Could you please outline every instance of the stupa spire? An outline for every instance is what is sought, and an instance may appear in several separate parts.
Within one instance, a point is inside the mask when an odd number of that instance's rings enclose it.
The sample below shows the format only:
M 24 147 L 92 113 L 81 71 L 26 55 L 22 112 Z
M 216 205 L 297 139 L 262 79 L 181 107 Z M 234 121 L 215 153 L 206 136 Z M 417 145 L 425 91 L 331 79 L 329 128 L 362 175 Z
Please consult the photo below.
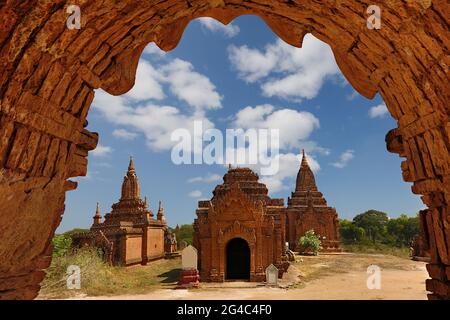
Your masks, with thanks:
M 302 151 L 302 156 L 301 165 L 297 176 L 296 185 L 296 191 L 317 191 L 317 188 L 314 175 L 309 165 L 304 149 Z
M 133 158 L 131 155 L 130 158 L 128 169 L 128 172 L 133 171 L 135 172 L 135 167 L 134 165 Z
M 140 199 L 140 187 L 134 164 L 133 159 L 134 158 L 130 157 L 130 161 L 129 163 L 127 172 L 125 176 L 124 175 L 124 180 L 122 186 L 121 200 L 135 200 Z
M 93 218 L 93 224 L 96 225 L 100 224 L 101 222 L 102 217 L 101 214 L 99 204 L 99 202 L 97 202 L 96 205 L 96 212 Z

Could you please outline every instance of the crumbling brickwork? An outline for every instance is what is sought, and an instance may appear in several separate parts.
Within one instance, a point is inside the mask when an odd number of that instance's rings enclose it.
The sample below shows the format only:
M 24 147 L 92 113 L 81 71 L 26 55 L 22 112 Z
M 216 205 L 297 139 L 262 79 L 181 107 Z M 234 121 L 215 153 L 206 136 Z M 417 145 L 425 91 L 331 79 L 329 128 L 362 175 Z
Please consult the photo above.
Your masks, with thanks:
M 427 206 L 425 231 L 429 236 L 432 262 L 428 265 L 431 279 L 426 283 L 432 298 L 450 298 L 450 173 L 449 74 L 449 5 L 447 0 L 386 0 L 377 2 L 382 11 L 381 30 L 369 30 L 366 26 L 366 9 L 373 1 L 360 0 L 286 1 L 267 0 L 251 1 L 230 0 L 152 1 L 37 0 L 7 1 L 0 2 L 0 298 L 30 299 L 35 297 L 44 274 L 41 270 L 49 266 L 51 251 L 50 241 L 63 213 L 65 192 L 77 186 L 67 178 L 86 174 L 88 151 L 94 149 L 97 143 L 97 135 L 84 129 L 87 114 L 94 95 L 94 89 L 101 88 L 114 95 L 125 93 L 133 86 L 137 62 L 145 45 L 153 41 L 163 50 L 171 50 L 177 45 L 187 24 L 196 17 L 211 16 L 225 23 L 242 14 L 257 14 L 284 40 L 295 46 L 300 46 L 303 35 L 309 32 L 330 45 L 340 68 L 347 79 L 358 92 L 369 98 L 380 92 L 398 126 L 386 136 L 387 148 L 405 158 L 401 166 L 404 180 L 413 183 L 412 192 L 420 195 Z M 81 7 L 81 29 L 69 30 L 66 25 L 68 3 Z

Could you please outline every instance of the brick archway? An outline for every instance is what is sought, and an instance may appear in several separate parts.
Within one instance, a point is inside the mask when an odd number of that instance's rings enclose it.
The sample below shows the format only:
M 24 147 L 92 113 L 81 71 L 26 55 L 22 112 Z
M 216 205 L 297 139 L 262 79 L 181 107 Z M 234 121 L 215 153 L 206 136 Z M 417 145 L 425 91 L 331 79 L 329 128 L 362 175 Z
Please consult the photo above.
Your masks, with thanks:
M 144 46 L 153 40 L 161 49 L 168 50 L 175 48 L 188 22 L 199 16 L 212 16 L 225 24 L 241 14 L 255 14 L 262 18 L 278 36 L 292 45 L 299 46 L 305 33 L 309 32 L 330 45 L 340 68 L 347 79 L 358 92 L 369 98 L 380 92 L 398 126 L 386 135 L 387 149 L 405 158 L 401 166 L 404 181 L 413 183 L 412 192 L 420 195 L 428 208 L 424 213 L 426 220 L 424 233 L 429 240 L 433 260 L 428 266 L 431 278 L 426 287 L 434 293 L 429 298 L 450 297 L 450 170 L 449 77 L 448 73 L 450 41 L 445 13 L 450 9 L 446 0 L 378 1 L 382 11 L 382 29 L 369 31 L 366 27 L 366 10 L 372 1 L 333 0 L 319 1 L 285 1 L 191 0 L 98 2 L 93 0 L 26 0 L 21 2 L 5 1 L 0 6 L 0 255 L 0 298 L 35 298 L 44 274 L 41 270 L 49 266 L 51 251 L 50 241 L 64 211 L 65 192 L 76 188 L 76 183 L 66 179 L 86 174 L 88 151 L 94 149 L 97 143 L 97 134 L 84 129 L 87 114 L 94 95 L 94 89 L 101 88 L 114 95 L 125 93 L 133 86 L 137 63 Z M 82 17 L 82 30 L 67 30 L 66 25 L 66 9 L 69 4 L 79 4 Z

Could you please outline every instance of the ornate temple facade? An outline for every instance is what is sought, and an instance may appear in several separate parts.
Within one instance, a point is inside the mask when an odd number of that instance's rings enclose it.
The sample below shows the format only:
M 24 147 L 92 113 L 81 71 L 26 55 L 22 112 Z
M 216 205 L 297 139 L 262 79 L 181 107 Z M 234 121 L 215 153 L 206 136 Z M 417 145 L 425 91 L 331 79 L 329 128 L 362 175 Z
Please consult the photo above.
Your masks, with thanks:
M 286 217 L 283 199 L 271 199 L 268 195 L 268 190 L 265 185 L 259 182 L 257 174 L 247 168 L 230 168 L 223 178 L 224 183 L 217 186 L 213 192 L 213 198 L 208 201 L 200 201 L 196 211 L 197 217 L 194 222 L 194 247 L 198 248 L 200 277 L 204 281 L 221 282 L 225 280 L 240 279 L 248 279 L 252 281 L 263 281 L 265 277 L 265 269 L 272 263 L 283 271 L 288 265 L 284 247 Z
M 252 281 L 265 281 L 265 269 L 273 263 L 279 270 L 280 277 L 289 265 L 287 254 L 289 248 L 296 251 L 299 238 L 307 231 L 312 229 L 321 236 L 323 251 L 339 251 L 339 241 L 338 218 L 335 209 L 328 207 L 323 195 L 317 189 L 314 176 L 304 153 L 297 177 L 296 188 L 285 207 L 283 199 L 273 199 L 269 197 L 267 187 L 259 181 L 258 175 L 248 168 L 230 168 L 223 178 L 223 183 L 215 187 L 212 199 L 198 202 L 194 224 L 194 235 L 193 242 L 199 253 L 198 263 L 201 281 L 221 282 L 226 280 L 245 279 Z
M 156 218 L 148 206 L 147 198 L 142 199 L 140 195 L 140 186 L 132 157 L 123 181 L 120 201 L 112 205 L 112 212 L 105 214 L 103 223 L 98 202 L 92 225 L 89 232 L 76 234 L 72 238 L 74 246 L 79 247 L 87 245 L 99 247 L 103 252 L 105 258 L 110 264 L 126 266 L 136 264 L 145 264 L 149 261 L 164 258 L 166 253 L 173 253 L 176 249 L 176 239 L 168 230 L 161 201 Z
M 333 251 L 340 251 L 339 230 L 339 225 L 338 216 L 335 209 L 328 206 L 323 194 L 319 192 L 316 184 L 314 175 L 308 163 L 306 155 L 303 153 L 302 162 L 297 177 L 295 190 L 288 199 L 288 205 L 286 210 L 287 216 L 287 230 L 289 246 L 291 250 L 298 251 L 298 239 L 308 231 L 312 230 L 321 237 L 322 251 L 332 252 Z

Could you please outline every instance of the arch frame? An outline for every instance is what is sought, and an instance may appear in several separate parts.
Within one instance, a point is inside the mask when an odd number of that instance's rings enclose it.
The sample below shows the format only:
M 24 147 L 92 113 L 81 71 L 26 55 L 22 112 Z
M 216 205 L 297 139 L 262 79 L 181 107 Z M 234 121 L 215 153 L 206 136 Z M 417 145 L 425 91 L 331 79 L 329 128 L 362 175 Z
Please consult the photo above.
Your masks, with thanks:
M 413 183 L 412 192 L 420 195 L 427 208 L 422 213 L 426 222 L 422 231 L 430 238 L 431 261 L 427 267 L 430 277 L 426 284 L 430 299 L 450 298 L 450 109 L 449 49 L 448 22 L 443 14 L 450 11 L 448 2 L 444 0 L 399 1 L 380 1 L 383 20 L 381 29 L 368 31 L 366 25 L 368 1 L 335 0 L 315 1 L 279 1 L 271 0 L 249 1 L 208 0 L 128 1 L 106 4 L 89 0 L 75 0 L 69 4 L 79 4 L 82 14 L 81 30 L 67 30 L 66 25 L 68 0 L 46 1 L 26 0 L 19 3 L 3 2 L 0 6 L 1 27 L 0 38 L 0 231 L 2 237 L 0 245 L 0 299 L 33 299 L 38 293 L 40 284 L 51 261 L 51 240 L 64 212 L 65 192 L 75 189 L 77 184 L 68 178 L 87 174 L 87 154 L 97 146 L 98 135 L 84 128 L 95 89 L 101 88 L 114 95 L 123 94 L 133 86 L 138 60 L 146 44 L 153 41 L 164 50 L 171 50 L 178 44 L 185 28 L 193 18 L 208 16 L 226 24 L 242 14 L 253 14 L 262 18 L 278 36 L 291 45 L 300 46 L 304 34 L 310 33 L 330 45 L 340 69 L 346 78 L 359 93 L 369 98 L 380 92 L 398 126 L 386 135 L 387 149 L 405 158 L 401 166 L 403 180 Z

